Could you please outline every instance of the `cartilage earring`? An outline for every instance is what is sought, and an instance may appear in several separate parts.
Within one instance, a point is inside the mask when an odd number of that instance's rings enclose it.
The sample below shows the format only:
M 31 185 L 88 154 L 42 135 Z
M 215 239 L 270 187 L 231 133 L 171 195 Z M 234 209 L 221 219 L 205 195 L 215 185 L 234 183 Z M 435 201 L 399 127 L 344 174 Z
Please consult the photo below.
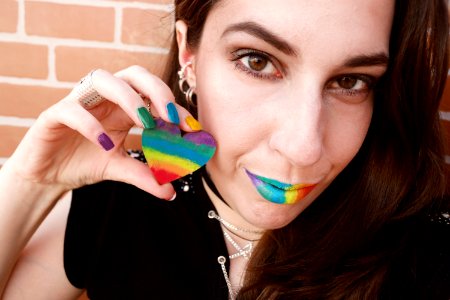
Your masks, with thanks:
M 179 81 L 179 86 L 180 90 L 185 96 L 186 102 L 189 106 L 196 107 L 196 101 L 194 100 L 195 94 L 195 87 L 191 87 L 188 83 L 185 74 L 187 68 L 191 65 L 192 65 L 192 62 L 188 62 L 178 71 Z

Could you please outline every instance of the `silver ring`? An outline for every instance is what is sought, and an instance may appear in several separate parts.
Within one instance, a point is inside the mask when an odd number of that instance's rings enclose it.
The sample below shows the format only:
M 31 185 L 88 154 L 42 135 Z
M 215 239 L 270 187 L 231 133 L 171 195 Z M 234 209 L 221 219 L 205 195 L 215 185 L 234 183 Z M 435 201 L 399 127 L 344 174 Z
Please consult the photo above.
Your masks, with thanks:
M 88 109 L 92 108 L 96 106 L 105 100 L 98 92 L 94 89 L 92 81 L 92 75 L 95 71 L 94 69 L 86 76 L 81 79 L 79 83 L 75 86 L 74 91 L 79 97 L 78 101 L 84 108 Z

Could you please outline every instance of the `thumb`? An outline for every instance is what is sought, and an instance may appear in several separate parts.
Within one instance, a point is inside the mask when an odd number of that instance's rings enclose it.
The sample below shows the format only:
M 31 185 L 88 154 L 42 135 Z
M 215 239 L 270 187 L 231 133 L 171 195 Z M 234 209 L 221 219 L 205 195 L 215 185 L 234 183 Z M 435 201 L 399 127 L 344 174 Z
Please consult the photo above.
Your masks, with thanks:
M 168 183 L 161 185 L 155 179 L 149 167 L 145 164 L 127 155 L 118 155 L 110 160 L 105 176 L 109 179 L 123 182 L 131 184 L 159 198 L 167 200 L 174 199 L 175 191 L 172 185 Z

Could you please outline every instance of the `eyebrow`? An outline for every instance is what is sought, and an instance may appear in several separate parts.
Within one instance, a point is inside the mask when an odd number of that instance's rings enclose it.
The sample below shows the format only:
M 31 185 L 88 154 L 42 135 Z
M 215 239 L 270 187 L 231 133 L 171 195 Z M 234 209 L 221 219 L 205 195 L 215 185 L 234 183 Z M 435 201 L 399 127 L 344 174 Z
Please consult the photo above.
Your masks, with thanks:
M 226 28 L 224 32 L 222 33 L 222 37 L 230 33 L 235 32 L 245 32 L 258 38 L 261 39 L 270 44 L 274 47 L 278 49 L 282 52 L 289 55 L 296 55 L 296 52 L 292 46 L 286 41 L 272 32 L 257 23 L 249 21 L 251 22 L 242 22 L 233 24 Z
M 373 66 L 387 66 L 389 61 L 389 58 L 387 54 L 383 52 L 379 52 L 381 53 L 377 53 L 369 55 L 360 55 L 352 57 L 351 57 L 345 61 L 343 65 L 346 67 L 352 67 Z
M 298 54 L 288 42 L 269 30 L 257 23 L 250 21 L 248 22 L 242 22 L 233 24 L 227 27 L 222 34 L 222 37 L 233 32 L 244 32 L 254 36 L 263 40 L 286 54 L 295 56 Z M 354 57 L 351 57 L 344 61 L 344 67 L 350 67 L 375 66 L 387 66 L 389 61 L 388 55 L 383 52 L 367 55 L 358 55 Z

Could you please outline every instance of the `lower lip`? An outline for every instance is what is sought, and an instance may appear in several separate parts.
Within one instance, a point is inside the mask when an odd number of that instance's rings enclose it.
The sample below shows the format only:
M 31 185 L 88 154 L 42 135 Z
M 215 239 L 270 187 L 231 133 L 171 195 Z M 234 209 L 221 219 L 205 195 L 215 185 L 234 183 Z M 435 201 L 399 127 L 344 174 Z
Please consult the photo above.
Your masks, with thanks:
M 259 176 L 252 173 L 247 170 L 245 170 L 250 179 L 252 183 L 255 187 L 262 197 L 271 202 L 279 204 L 293 204 L 297 203 L 308 195 L 314 188 L 318 184 L 298 184 L 292 185 L 284 183 L 271 179 Z

